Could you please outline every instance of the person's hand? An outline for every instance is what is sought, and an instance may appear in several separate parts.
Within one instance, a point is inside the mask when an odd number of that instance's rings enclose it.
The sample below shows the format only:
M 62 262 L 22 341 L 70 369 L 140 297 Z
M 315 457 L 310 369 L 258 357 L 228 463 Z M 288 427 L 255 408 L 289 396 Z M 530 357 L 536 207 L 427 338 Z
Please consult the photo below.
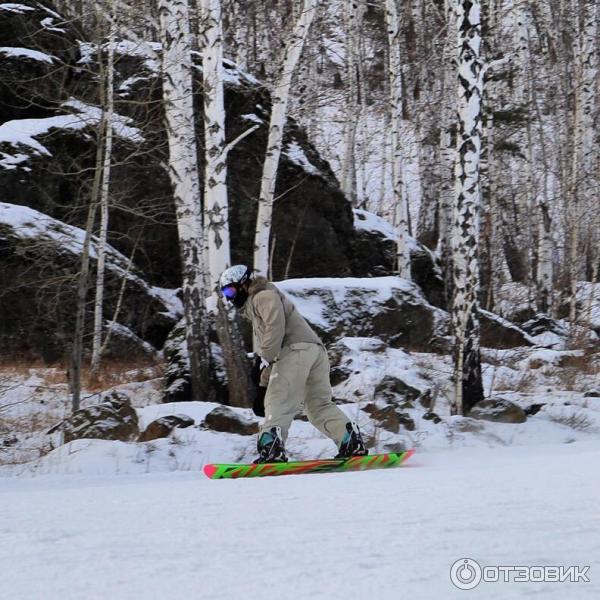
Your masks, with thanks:
M 270 366 L 270 362 L 265 359 L 261 357 L 259 357 L 260 359 L 260 365 L 259 367 L 261 371 Z

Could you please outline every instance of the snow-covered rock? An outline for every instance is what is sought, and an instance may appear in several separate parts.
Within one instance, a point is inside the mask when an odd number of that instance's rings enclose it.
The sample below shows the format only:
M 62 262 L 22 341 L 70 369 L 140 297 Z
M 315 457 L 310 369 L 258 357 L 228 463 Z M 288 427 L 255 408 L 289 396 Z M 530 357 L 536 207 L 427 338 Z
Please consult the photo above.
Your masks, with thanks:
M 168 415 L 152 421 L 140 435 L 138 439 L 139 442 L 145 442 L 161 438 L 165 438 L 169 436 L 175 428 L 184 428 L 192 426 L 194 423 L 194 419 L 184 414 L 178 414 L 174 415 Z
M 97 439 L 127 441 L 135 440 L 139 434 L 137 413 L 131 404 L 130 400 L 124 393 L 113 392 L 99 404 L 80 409 L 58 426 L 58 430 L 62 431 L 64 443 L 68 443 L 80 439 Z
M 258 423 L 256 419 L 250 419 L 239 412 L 225 406 L 218 406 L 209 412 L 204 419 L 203 424 L 208 429 L 219 432 L 223 432 L 242 435 L 251 435 L 257 433 L 258 429 Z
M 523 330 L 519 327 L 508 320 L 486 310 L 480 309 L 481 345 L 492 348 L 512 348 L 522 346 L 532 346 L 536 345 L 536 341 Z
M 0 255 L 0 284 L 4 292 L 0 297 L 0 311 L 2 315 L 3 333 L 0 339 L 0 350 L 4 353 L 36 358 L 41 357 L 44 361 L 53 362 L 63 358 L 74 325 L 77 281 L 85 235 L 84 231 L 25 206 L 0 202 L 0 242 L 4 250 Z M 164 342 L 169 331 L 178 317 L 174 302 L 169 300 L 166 291 L 148 285 L 136 269 L 129 269 L 129 260 L 109 244 L 106 250 L 106 284 L 104 314 L 107 332 L 111 331 L 113 343 L 109 344 L 108 352 L 113 358 L 152 357 Z M 123 280 L 127 287 L 116 323 L 112 323 Z M 98 240 L 93 237 L 90 249 L 93 270 L 96 261 Z M 87 317 L 91 319 L 91 305 Z
M 498 398 L 484 400 L 475 405 L 469 413 L 469 417 L 477 419 L 503 423 L 521 423 L 525 422 L 527 417 L 525 411 L 517 405 L 505 399 Z
M 427 350 L 439 349 L 445 346 L 448 327 L 448 317 L 445 312 L 429 304 L 416 284 L 396 277 L 364 278 L 321 278 L 288 280 L 275 284 L 289 296 L 301 313 L 322 337 L 326 343 L 336 342 L 340 337 L 376 337 L 393 347 Z

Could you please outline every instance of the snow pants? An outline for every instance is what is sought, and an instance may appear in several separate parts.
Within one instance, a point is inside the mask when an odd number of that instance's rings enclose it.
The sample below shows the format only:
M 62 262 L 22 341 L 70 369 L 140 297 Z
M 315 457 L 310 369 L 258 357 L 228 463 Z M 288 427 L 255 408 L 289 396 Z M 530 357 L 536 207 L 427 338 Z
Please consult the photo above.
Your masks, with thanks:
M 346 430 L 346 424 L 350 419 L 333 403 L 330 381 L 330 367 L 326 349 L 322 345 L 311 343 L 295 343 L 283 348 L 278 359 L 273 365 L 265 397 L 265 419 L 259 434 L 277 426 L 281 428 L 283 442 L 287 439 L 289 428 L 295 416 L 300 413 L 303 405 L 308 419 L 317 429 L 340 445 Z

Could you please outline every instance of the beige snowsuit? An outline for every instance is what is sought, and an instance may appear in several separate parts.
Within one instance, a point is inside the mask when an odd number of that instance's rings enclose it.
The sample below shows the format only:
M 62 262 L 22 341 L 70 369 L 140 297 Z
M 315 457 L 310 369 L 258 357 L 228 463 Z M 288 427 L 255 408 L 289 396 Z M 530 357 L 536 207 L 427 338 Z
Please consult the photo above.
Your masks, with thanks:
M 246 316 L 253 322 L 254 351 L 273 365 L 262 372 L 261 385 L 268 385 L 265 400 L 265 419 L 261 428 L 261 433 L 275 426 L 280 426 L 284 442 L 294 416 L 300 412 L 303 404 L 308 419 L 316 428 L 336 442 L 339 447 L 346 430 L 347 417 L 332 401 L 329 373 L 330 367 L 326 349 L 319 338 L 287 297 L 263 277 L 256 277 L 249 285 L 249 296 L 245 309 Z

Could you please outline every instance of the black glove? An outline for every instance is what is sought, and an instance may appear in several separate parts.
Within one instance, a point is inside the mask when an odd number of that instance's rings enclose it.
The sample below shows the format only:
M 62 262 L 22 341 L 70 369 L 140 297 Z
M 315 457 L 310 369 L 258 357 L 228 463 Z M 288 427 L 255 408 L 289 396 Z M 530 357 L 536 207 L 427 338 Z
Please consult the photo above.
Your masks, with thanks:
M 251 375 L 252 382 L 254 383 L 255 391 L 252 409 L 256 416 L 264 417 L 265 415 L 264 399 L 266 394 L 266 387 L 260 385 L 261 374 L 263 369 L 265 368 L 265 362 L 260 356 L 255 355 L 252 368 Z
M 252 410 L 256 416 L 265 417 L 265 408 L 264 401 L 267 389 L 266 387 L 262 386 L 256 386 Z
M 260 356 L 256 355 L 255 354 L 251 371 L 251 379 L 255 386 L 259 388 L 260 382 L 261 370 L 261 360 Z

